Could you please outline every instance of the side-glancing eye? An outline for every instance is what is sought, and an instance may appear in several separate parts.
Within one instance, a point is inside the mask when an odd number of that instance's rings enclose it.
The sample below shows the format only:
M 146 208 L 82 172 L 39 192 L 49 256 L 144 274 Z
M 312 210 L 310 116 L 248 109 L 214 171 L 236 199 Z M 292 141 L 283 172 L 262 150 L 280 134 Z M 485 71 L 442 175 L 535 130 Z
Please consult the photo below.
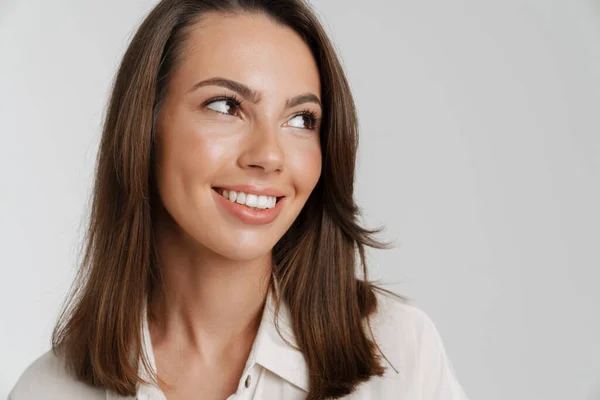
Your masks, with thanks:
M 316 130 L 319 126 L 321 118 L 317 117 L 316 111 L 309 110 L 305 110 L 295 115 L 290 121 L 299 120 L 301 125 L 304 123 L 303 120 L 308 122 L 308 127 L 302 126 L 293 126 L 301 129 Z
M 214 97 L 207 100 L 202 104 L 202 106 L 218 113 L 233 116 L 237 115 L 241 105 L 242 101 L 231 95 L 221 95 L 223 96 Z M 292 124 L 292 127 L 314 131 L 318 129 L 322 118 L 317 116 L 317 112 L 307 109 L 298 113 L 292 117 L 291 121 L 299 120 L 299 126 Z
M 222 114 L 231 115 L 236 115 L 242 102 L 234 97 L 230 96 L 220 96 L 208 100 L 202 105 L 214 111 Z M 216 104 L 218 106 L 213 106 Z

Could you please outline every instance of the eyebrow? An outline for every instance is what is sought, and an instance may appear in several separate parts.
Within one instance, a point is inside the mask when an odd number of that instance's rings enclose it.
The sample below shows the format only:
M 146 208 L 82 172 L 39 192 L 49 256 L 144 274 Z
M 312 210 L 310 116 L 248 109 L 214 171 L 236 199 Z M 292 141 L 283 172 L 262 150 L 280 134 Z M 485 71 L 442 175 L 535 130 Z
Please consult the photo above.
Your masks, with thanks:
M 255 104 L 259 103 L 261 101 L 262 97 L 261 93 L 252 89 L 244 84 L 233 80 L 221 77 L 214 77 L 199 82 L 195 84 L 189 89 L 188 94 L 203 86 L 219 86 L 224 87 L 237 93 L 245 99 Z M 290 108 L 302 104 L 311 102 L 316 104 L 322 108 L 321 102 L 315 94 L 308 92 L 286 99 L 285 108 Z

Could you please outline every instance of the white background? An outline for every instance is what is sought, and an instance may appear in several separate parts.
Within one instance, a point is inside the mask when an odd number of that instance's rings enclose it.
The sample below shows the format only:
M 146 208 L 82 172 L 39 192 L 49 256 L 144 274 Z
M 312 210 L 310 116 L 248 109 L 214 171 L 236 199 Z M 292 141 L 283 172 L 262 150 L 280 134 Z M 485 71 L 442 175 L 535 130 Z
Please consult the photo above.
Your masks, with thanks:
M 357 1 L 322 0 L 313 2 L 340 52 L 358 105 L 361 128 L 357 197 L 369 226 L 388 226 L 381 238 L 398 240 L 395 250 L 369 252 L 373 278 L 381 278 L 390 288 L 408 295 L 432 317 L 442 335 L 457 375 L 472 400 L 551 400 L 600 399 L 600 3 L 596 1 L 554 0 Z M 0 215 L 0 398 L 4 398 L 25 367 L 49 348 L 51 331 L 76 267 L 103 114 L 111 80 L 132 33 L 154 0 L 0 1 L 0 180 L 2 184 Z

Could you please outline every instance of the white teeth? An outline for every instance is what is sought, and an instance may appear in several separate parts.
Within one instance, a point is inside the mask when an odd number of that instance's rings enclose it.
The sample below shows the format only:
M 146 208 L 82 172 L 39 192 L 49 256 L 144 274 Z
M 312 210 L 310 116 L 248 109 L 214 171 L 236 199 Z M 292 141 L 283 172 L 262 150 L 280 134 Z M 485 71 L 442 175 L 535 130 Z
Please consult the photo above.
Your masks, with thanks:
M 268 208 L 266 207 L 270 205 L 269 197 L 268 199 L 266 196 L 258 196 L 258 198 L 257 207 L 261 209 Z
M 246 204 L 246 194 L 242 192 L 239 192 L 237 197 L 236 202 L 240 204 Z
M 246 198 L 246 205 L 250 207 L 257 207 L 257 199 L 258 201 L 257 195 L 252 194 L 248 194 Z
M 224 197 L 228 199 L 232 202 L 236 202 L 247 206 L 253 208 L 263 209 L 276 207 L 275 206 L 277 202 L 277 198 L 273 196 L 260 196 L 253 194 L 247 194 L 243 192 L 230 191 L 226 190 L 219 190 L 218 192 Z

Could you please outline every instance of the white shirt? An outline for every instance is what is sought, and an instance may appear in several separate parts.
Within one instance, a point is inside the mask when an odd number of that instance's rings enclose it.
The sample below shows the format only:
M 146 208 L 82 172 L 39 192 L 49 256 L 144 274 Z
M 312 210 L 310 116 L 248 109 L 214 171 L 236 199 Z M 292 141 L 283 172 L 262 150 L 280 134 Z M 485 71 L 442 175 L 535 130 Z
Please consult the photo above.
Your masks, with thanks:
M 374 377 L 358 386 L 355 392 L 343 398 L 354 400 L 468 400 L 456 377 L 440 336 L 431 319 L 420 309 L 378 292 L 378 310 L 372 317 L 371 324 L 377 343 L 396 370 L 382 358 L 388 371 L 381 377 Z M 307 366 L 303 354 L 291 347 L 279 336 L 273 321 L 274 300 L 271 292 L 269 292 L 257 334 L 235 393 L 225 400 L 271 400 L 276 399 L 295 400 L 306 399 L 309 383 Z M 122 397 L 104 389 L 94 388 L 76 380 L 67 373 L 62 362 L 49 350 L 29 366 L 23 373 L 9 395 L 8 400 L 43 400 L 50 399 L 73 400 L 167 400 L 158 386 L 140 385 L 136 397 Z M 279 326 L 282 333 L 290 343 L 297 345 L 288 320 L 289 309 L 284 302 L 280 308 Z M 156 368 L 146 316 L 144 311 L 143 328 L 144 348 L 156 372 Z

